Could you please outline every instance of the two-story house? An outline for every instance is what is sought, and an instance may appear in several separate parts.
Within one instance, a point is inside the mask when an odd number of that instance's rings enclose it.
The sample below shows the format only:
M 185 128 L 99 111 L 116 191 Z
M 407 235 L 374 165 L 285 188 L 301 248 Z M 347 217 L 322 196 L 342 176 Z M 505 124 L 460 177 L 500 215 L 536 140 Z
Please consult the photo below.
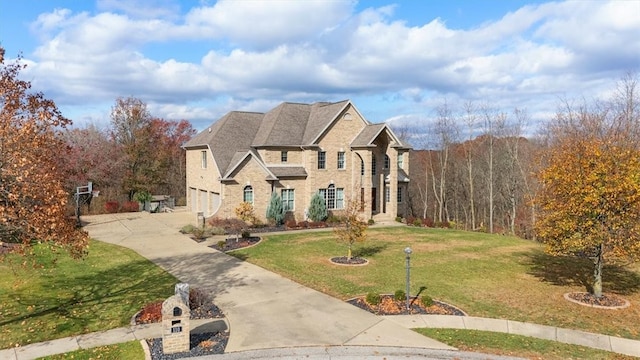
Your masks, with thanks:
M 256 216 L 264 221 L 271 194 L 274 190 L 282 197 L 284 209 L 298 221 L 303 221 L 313 195 L 318 191 L 323 196 L 328 210 L 338 215 L 350 200 L 359 202 L 363 219 L 390 220 L 405 214 L 409 177 L 409 146 L 401 141 L 386 124 L 370 124 L 349 100 L 339 102 L 306 104 L 284 103 L 265 113 L 231 111 L 185 144 L 187 175 L 187 206 L 194 212 L 203 212 L 206 217 L 215 216 L 223 218 L 235 217 L 234 209 L 243 201 L 253 204 Z

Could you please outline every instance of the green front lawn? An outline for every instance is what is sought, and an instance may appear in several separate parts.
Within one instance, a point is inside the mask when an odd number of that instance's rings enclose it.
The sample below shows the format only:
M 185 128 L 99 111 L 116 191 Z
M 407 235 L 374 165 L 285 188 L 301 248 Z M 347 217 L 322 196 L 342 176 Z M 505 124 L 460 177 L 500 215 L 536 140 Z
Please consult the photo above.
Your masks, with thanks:
M 265 241 L 255 247 L 235 251 L 234 255 L 320 291 L 344 300 L 370 292 L 389 293 L 405 288 L 405 256 L 402 250 L 409 245 L 413 250 L 411 261 L 411 293 L 416 294 L 422 286 L 427 288 L 422 293 L 457 306 L 472 316 L 508 319 L 588 331 L 635 339 L 640 339 L 640 266 L 625 268 L 607 265 L 604 270 L 604 291 L 618 294 L 632 302 L 632 306 L 623 310 L 609 310 L 595 309 L 571 303 L 563 299 L 564 292 L 584 291 L 592 272 L 591 263 L 570 258 L 557 258 L 545 255 L 541 244 L 512 237 L 443 229 L 431 229 L 407 227 L 369 228 L 367 242 L 357 245 L 355 252 L 370 260 L 367 266 L 348 267 L 335 265 L 328 260 L 332 257 L 347 255 L 346 245 L 337 243 L 332 231 L 277 235 L 265 235 Z
M 616 360 L 637 359 L 633 357 L 582 346 L 560 343 L 552 341 L 517 335 L 483 331 L 451 329 L 416 329 L 416 331 L 424 335 L 437 340 L 464 351 L 480 352 L 505 356 L 521 357 L 531 359 L 560 360 L 571 359 L 594 360 Z
M 0 323 L 0 348 L 5 348 L 129 325 L 131 318 L 144 304 L 170 296 L 177 281 L 174 277 L 129 249 L 96 241 L 90 241 L 89 256 L 81 260 L 74 260 L 62 253 L 55 255 L 41 248 L 35 248 L 39 262 L 46 264 L 45 268 L 19 265 L 19 257 L 9 255 L 0 265 Z
M 38 358 L 38 360 L 64 360 L 68 359 L 81 360 L 91 360 L 95 359 L 110 360 L 115 360 L 128 359 L 132 360 L 137 359 L 144 359 L 145 355 L 139 340 L 124 343 L 98 347 L 89 349 L 82 349 L 67 353 Z

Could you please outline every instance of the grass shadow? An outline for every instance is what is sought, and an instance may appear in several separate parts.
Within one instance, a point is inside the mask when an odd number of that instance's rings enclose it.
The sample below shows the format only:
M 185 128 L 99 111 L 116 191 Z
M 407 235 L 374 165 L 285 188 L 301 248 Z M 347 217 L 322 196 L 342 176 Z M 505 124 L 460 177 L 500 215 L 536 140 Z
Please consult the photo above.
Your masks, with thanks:
M 4 348 L 16 343 L 25 344 L 128 325 L 132 316 L 146 304 L 159 299 L 164 299 L 173 294 L 175 282 L 188 282 L 192 288 L 199 288 L 209 293 L 217 295 L 226 293 L 229 288 L 247 285 L 247 279 L 233 273 L 233 269 L 241 263 L 236 260 L 229 260 L 226 254 L 204 252 L 201 254 L 172 256 L 153 259 L 158 268 L 148 260 L 140 258 L 111 267 L 97 269 L 80 260 L 71 263 L 76 269 L 70 272 L 69 267 L 44 269 L 40 278 L 31 286 L 0 294 L 0 308 L 3 312 L 0 321 L 0 348 Z M 29 331 L 38 335 L 27 335 Z M 47 329 L 48 331 L 37 331 L 37 329 Z
M 523 264 L 529 267 L 528 274 L 532 275 L 544 282 L 559 286 L 583 286 L 587 291 L 592 292 L 593 272 L 594 265 L 592 261 L 586 258 L 573 257 L 569 256 L 554 256 L 541 252 L 535 251 L 523 254 L 526 260 Z M 603 291 L 608 292 L 625 295 L 634 293 L 640 291 L 640 275 L 619 265 L 613 264 L 605 264 L 602 271 Z
M 357 257 L 369 257 L 377 254 L 381 252 L 387 248 L 387 244 L 377 244 L 373 245 L 366 245 L 359 247 L 353 251 L 354 253 L 353 255 Z

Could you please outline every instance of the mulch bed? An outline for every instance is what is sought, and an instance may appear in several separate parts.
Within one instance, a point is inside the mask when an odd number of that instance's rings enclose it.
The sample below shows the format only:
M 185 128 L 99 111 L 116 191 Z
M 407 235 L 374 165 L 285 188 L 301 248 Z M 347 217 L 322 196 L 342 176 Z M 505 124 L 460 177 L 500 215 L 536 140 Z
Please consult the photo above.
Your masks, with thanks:
M 162 338 L 146 339 L 148 345 L 152 360 L 171 360 L 175 359 L 208 355 L 223 354 L 229 338 L 229 331 L 211 332 L 196 334 L 190 334 L 190 351 L 171 354 L 163 354 Z M 197 290 L 190 292 L 190 319 L 207 319 L 224 318 L 224 314 L 204 292 Z M 162 322 L 162 305 L 163 301 L 157 301 L 147 305 L 135 316 L 134 320 L 136 324 L 144 324 Z
M 215 249 L 219 251 L 225 252 L 247 247 L 257 244 L 262 239 L 259 237 L 249 237 L 245 238 L 227 238 L 223 247 L 222 247 L 217 244 L 211 245 L 208 247 Z
M 0 242 L 0 255 L 5 254 L 7 254 L 16 251 L 20 246 L 20 244 L 10 243 Z
M 169 360 L 210 355 L 224 354 L 224 350 L 228 341 L 228 333 L 219 333 L 210 333 L 190 334 L 190 351 L 171 354 L 164 354 L 162 342 L 162 338 L 148 339 L 147 341 L 151 357 L 152 360 Z
M 419 298 L 410 298 L 410 311 L 407 311 L 405 299 L 401 301 L 395 300 L 394 295 L 381 295 L 381 302 L 377 305 L 370 304 L 366 301 L 364 296 L 348 300 L 347 302 L 353 305 L 377 315 L 404 315 L 415 314 L 448 315 L 465 316 L 466 314 L 461 310 L 454 306 L 433 299 L 433 305 L 426 307 Z
M 345 256 L 340 256 L 342 257 L 334 257 L 330 259 L 330 261 L 337 264 L 346 265 L 363 265 L 369 263 L 366 259 L 358 257 L 352 257 L 350 260 L 349 258 Z
M 574 292 L 566 295 L 571 299 L 583 304 L 594 306 L 607 307 L 615 308 L 624 306 L 628 303 L 626 301 L 614 295 L 610 294 L 604 294 L 599 298 L 590 293 L 582 292 Z

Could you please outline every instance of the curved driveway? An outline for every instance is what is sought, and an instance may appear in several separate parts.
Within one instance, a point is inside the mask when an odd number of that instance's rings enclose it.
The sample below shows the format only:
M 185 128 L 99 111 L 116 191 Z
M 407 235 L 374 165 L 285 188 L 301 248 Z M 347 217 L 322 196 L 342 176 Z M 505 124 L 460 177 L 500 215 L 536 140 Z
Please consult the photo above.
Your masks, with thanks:
M 82 217 L 89 223 L 84 227 L 94 239 L 130 248 L 158 265 L 182 281 L 211 292 L 215 302 L 225 313 L 230 325 L 230 337 L 226 352 L 289 347 L 351 345 L 409 347 L 452 350 L 449 346 L 418 334 L 392 321 L 372 314 L 324 294 L 306 287 L 254 265 L 242 261 L 197 243 L 178 231 L 183 225 L 196 222 L 195 216 L 187 212 L 179 211 L 172 213 L 153 214 L 143 213 L 127 213 Z

